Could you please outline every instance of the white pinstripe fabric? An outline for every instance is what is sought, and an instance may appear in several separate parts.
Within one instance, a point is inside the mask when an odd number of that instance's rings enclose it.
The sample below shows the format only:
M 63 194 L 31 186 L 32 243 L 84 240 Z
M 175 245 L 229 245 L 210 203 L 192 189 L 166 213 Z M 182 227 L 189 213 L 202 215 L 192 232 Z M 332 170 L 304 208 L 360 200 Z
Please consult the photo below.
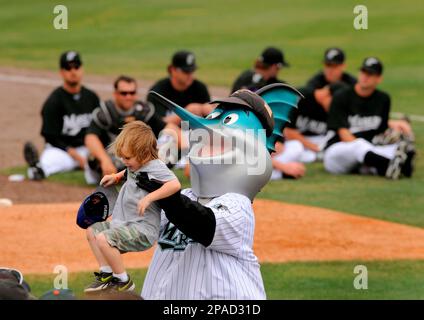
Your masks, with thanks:
M 216 228 L 214 238 L 210 246 L 206 248 L 199 243 L 191 242 L 182 250 L 175 250 L 171 248 L 164 249 L 159 245 L 156 249 L 146 277 L 141 295 L 146 299 L 262 299 L 266 298 L 258 261 L 252 250 L 255 222 L 252 206 L 249 199 L 241 194 L 229 193 L 213 199 L 206 205 L 214 211 L 216 219 Z M 166 228 L 169 222 L 162 212 L 160 244 Z M 187 189 L 182 192 L 194 201 L 197 197 L 192 193 L 191 189 Z M 181 234 L 177 229 L 172 238 L 178 240 Z

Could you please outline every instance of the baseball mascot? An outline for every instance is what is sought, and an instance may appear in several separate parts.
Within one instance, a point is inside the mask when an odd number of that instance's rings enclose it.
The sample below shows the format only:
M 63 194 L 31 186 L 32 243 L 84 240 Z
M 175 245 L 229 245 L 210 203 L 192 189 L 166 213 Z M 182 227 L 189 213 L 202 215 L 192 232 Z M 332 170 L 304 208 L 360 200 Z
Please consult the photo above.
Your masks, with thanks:
M 196 116 L 155 92 L 151 92 L 155 99 L 189 123 L 190 129 L 190 149 L 189 153 L 191 188 L 186 189 L 158 202 L 163 210 L 158 245 L 146 276 L 141 296 L 146 299 L 266 299 L 265 291 L 258 261 L 253 251 L 255 220 L 252 203 L 256 195 L 269 180 L 272 172 L 271 153 L 277 138 L 282 132 L 292 108 L 296 107 L 301 94 L 292 87 L 282 84 L 272 84 L 261 89 L 255 93 L 244 89 L 235 92 L 230 97 L 210 102 L 218 105 L 206 118 Z M 152 192 L 160 186 L 156 181 L 140 176 L 138 183 L 140 187 Z

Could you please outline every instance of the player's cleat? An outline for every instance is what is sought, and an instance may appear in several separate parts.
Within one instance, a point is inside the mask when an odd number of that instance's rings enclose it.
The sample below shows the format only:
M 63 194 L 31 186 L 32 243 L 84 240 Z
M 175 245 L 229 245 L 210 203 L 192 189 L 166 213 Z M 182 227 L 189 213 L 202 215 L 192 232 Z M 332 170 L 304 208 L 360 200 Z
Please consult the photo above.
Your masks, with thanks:
M 43 180 L 45 177 L 44 171 L 39 167 L 37 166 L 33 167 L 29 167 L 27 170 L 27 175 L 28 179 L 38 181 Z
M 407 151 L 409 144 L 406 140 L 401 140 L 399 143 L 397 148 L 395 154 L 394 158 L 390 160 L 385 176 L 389 179 L 396 180 L 400 178 L 402 172 L 402 168 L 404 165 L 408 157 L 407 152 Z
M 401 170 L 401 174 L 405 177 L 408 178 L 412 177 L 412 176 L 414 169 L 414 162 L 416 154 L 416 150 L 415 145 L 413 140 L 408 138 L 404 138 L 407 144 L 406 149 L 407 158 L 404 163 Z
M 25 160 L 29 166 L 27 173 L 28 178 L 32 180 L 41 180 L 45 178 L 45 175 L 40 165 L 39 160 L 38 152 L 35 146 L 30 142 L 26 142 L 24 146 L 24 152 L 23 150 Z
M 29 142 L 26 142 L 24 146 L 24 157 L 29 166 L 32 167 L 36 166 L 39 162 L 39 158 L 37 149 L 36 148 L 33 143 Z
M 407 152 L 407 158 L 401 170 L 401 172 L 404 177 L 408 178 L 412 177 L 414 169 L 414 161 L 416 154 L 416 152 L 414 151 L 409 151 L 411 152 Z
M 92 284 L 91 284 L 83 290 L 86 293 L 95 293 L 103 290 L 107 290 L 110 285 L 112 281 L 113 277 L 112 273 L 108 273 L 102 272 L 99 273 L 94 271 L 95 279 Z
M 111 281 L 108 286 L 108 289 L 112 291 L 120 292 L 131 291 L 135 290 L 135 285 L 134 283 L 128 275 L 128 280 L 124 282 L 119 279 L 120 278 L 113 277 Z

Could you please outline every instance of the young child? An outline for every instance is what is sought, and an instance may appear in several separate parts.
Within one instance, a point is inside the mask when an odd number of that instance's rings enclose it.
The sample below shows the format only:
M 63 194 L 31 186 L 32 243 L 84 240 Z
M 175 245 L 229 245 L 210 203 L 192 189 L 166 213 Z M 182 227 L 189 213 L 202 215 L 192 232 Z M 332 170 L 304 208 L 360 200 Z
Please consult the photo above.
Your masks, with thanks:
M 121 254 L 128 252 L 136 252 L 149 249 L 157 239 L 159 234 L 161 208 L 154 202 L 169 196 L 180 190 L 181 186 L 177 178 L 158 157 L 156 139 L 150 127 L 141 121 L 134 121 L 125 125 L 112 145 L 113 150 L 117 156 L 121 158 L 127 169 L 115 174 L 104 176 L 100 184 L 106 187 L 118 183 L 127 171 L 127 179 L 121 188 L 112 213 L 112 221 L 98 222 L 87 228 L 87 238 L 93 253 L 100 267 L 100 271 L 95 273 L 95 281 L 85 289 L 86 294 L 106 290 L 128 291 L 135 289 L 135 285 L 125 270 Z M 158 180 L 164 183 L 162 187 L 150 194 L 137 186 L 137 175 L 141 173 L 147 173 L 149 178 Z

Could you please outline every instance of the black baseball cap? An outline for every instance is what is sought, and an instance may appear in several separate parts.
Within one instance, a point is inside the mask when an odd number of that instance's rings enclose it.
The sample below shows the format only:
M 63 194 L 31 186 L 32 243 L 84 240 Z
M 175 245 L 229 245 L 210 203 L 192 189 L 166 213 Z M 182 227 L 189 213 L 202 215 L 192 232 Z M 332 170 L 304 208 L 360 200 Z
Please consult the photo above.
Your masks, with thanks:
M 269 136 L 271 135 L 274 128 L 274 120 L 267 110 L 270 110 L 272 114 L 272 112 L 270 108 L 262 98 L 257 94 L 247 89 L 240 89 L 229 96 L 229 97 L 216 100 L 210 102 L 210 104 L 219 103 L 221 108 L 231 107 L 231 105 L 235 105 L 243 107 L 251 110 L 258 118 L 261 122 L 263 126 L 266 130 L 266 135 Z
M 344 51 L 339 48 L 333 47 L 327 49 L 324 54 L 324 61 L 322 61 L 326 64 L 343 64 L 345 60 L 345 56 Z
M 63 53 L 62 54 L 60 57 L 60 68 L 63 69 L 71 65 L 73 66 L 77 66 L 78 67 L 82 65 L 82 62 L 80 54 L 76 51 L 74 51 L 70 50 L 72 51 L 67 51 Z
M 194 72 L 197 68 L 196 62 L 195 60 L 195 56 L 192 52 L 183 50 L 184 51 L 179 51 L 174 54 L 172 58 L 172 66 L 173 66 L 182 70 L 185 72 Z
M 284 56 L 283 52 L 279 49 L 274 47 L 267 47 L 261 54 L 258 58 L 259 61 L 267 65 L 269 65 L 278 64 L 280 67 L 283 66 L 289 67 L 290 66 L 285 59 Z
M 383 65 L 381 61 L 378 58 L 374 57 L 367 57 L 369 58 L 365 58 L 360 69 L 360 70 L 370 74 L 381 75 L 383 72 Z

